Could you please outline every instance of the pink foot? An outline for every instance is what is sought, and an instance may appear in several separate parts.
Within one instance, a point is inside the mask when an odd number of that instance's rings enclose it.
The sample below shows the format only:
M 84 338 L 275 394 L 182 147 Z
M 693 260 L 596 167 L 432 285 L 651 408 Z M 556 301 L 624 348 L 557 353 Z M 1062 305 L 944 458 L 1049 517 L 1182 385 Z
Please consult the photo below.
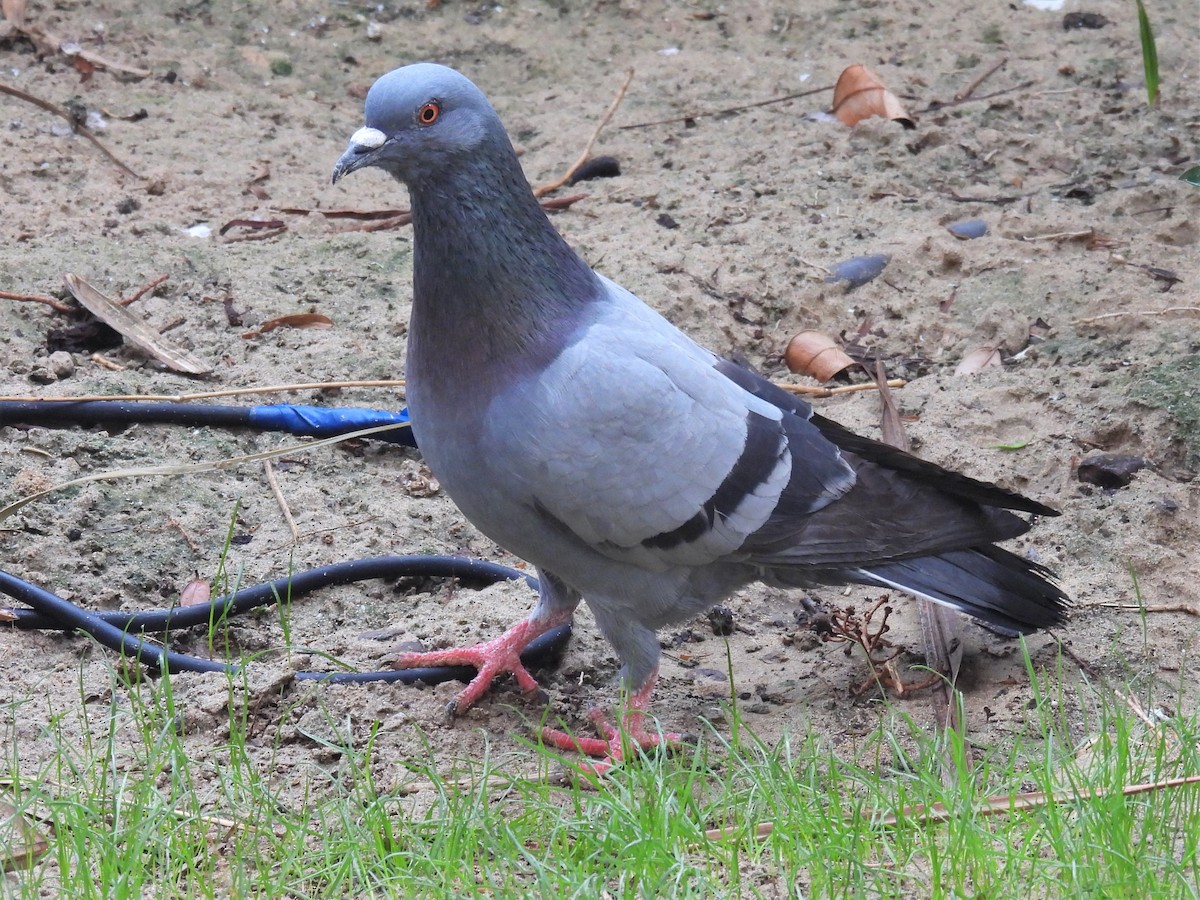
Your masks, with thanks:
M 601 758 L 598 762 L 581 764 L 578 768 L 585 773 L 601 776 L 626 759 L 629 752 L 635 748 L 674 747 L 688 740 L 685 734 L 650 732 L 646 726 L 646 709 L 658 675 L 656 671 L 639 690 L 630 695 L 627 710 L 624 716 L 623 727 L 619 728 L 612 724 L 604 710 L 596 708 L 589 711 L 589 718 L 600 734 L 599 738 L 577 737 L 561 730 L 544 728 L 541 733 L 543 742 L 560 750 L 581 752 L 586 755 Z
M 478 701 L 498 676 L 511 673 L 523 693 L 529 694 L 538 690 L 538 684 L 519 657 L 530 642 L 570 618 L 569 614 L 564 618 L 538 621 L 527 619 L 513 626 L 498 638 L 470 647 L 436 651 L 402 653 L 392 664 L 398 669 L 425 667 L 467 665 L 475 667 L 479 672 L 471 681 L 448 705 L 447 712 L 450 719 L 463 713 Z

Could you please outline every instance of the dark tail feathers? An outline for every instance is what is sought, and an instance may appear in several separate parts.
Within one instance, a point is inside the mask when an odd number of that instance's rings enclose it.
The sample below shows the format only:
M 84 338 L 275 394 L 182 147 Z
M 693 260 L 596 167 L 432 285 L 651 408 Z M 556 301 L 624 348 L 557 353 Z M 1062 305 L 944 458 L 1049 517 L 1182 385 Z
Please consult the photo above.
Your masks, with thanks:
M 998 547 L 985 546 L 914 558 L 865 568 L 849 574 L 858 582 L 897 589 L 950 606 L 976 618 L 1021 633 L 1027 633 L 1064 622 L 1070 599 L 1050 580 L 1053 576 L 1046 568 Z

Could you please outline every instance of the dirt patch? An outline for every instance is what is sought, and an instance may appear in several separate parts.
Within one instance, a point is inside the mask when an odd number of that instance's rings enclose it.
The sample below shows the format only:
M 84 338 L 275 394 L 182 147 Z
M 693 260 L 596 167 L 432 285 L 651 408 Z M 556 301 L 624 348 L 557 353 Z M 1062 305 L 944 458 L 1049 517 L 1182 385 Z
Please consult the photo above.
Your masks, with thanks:
M 87 80 L 61 56 L 41 59 L 18 37 L 0 41 L 5 83 L 61 104 L 75 98 L 106 121 L 99 138 L 146 182 L 127 177 L 50 113 L 5 96 L 0 290 L 54 294 L 69 271 L 116 295 L 163 273 L 170 279 L 130 308 L 216 369 L 204 384 L 166 372 L 131 349 L 103 350 L 114 371 L 80 352 L 50 359 L 46 333 L 68 321 L 45 307 L 0 301 L 0 392 L 11 395 L 164 394 L 288 382 L 402 377 L 411 270 L 407 230 L 339 233 L 328 219 L 280 210 L 405 206 L 404 191 L 376 172 L 330 187 L 330 168 L 361 121 L 361 94 L 378 75 L 402 63 L 432 58 L 461 68 L 492 97 L 536 183 L 555 178 L 576 155 L 630 67 L 637 71 L 624 103 L 596 150 L 620 159 L 621 177 L 586 183 L 587 198 L 554 221 L 586 258 L 712 348 L 778 377 L 787 338 L 805 327 L 854 338 L 910 384 L 896 394 L 918 453 L 943 465 L 1018 489 L 1063 511 L 1015 544 L 1057 572 L 1079 606 L 1061 636 L 1101 671 L 1173 684 L 1197 650 L 1197 621 L 1184 613 L 1139 614 L 1121 604 L 1200 604 L 1194 553 L 1200 539 L 1195 386 L 1195 313 L 1158 311 L 1195 305 L 1199 193 L 1177 179 L 1196 140 L 1191 73 L 1200 54 L 1191 4 L 1162 2 L 1153 9 L 1166 85 L 1159 109 L 1146 108 L 1134 15 L 1117 0 L 1087 6 L 1110 21 L 1102 30 L 1063 30 L 1062 15 L 1019 4 L 984 6 L 965 16 L 950 5 L 815 2 L 800 14 L 771 2 L 702 7 L 674 3 L 368 4 L 184 4 L 161 9 L 119 0 L 87 9 L 31 7 L 29 17 L 93 50 L 153 72 L 138 81 L 99 70 Z M 260 466 L 190 477 L 97 483 L 39 501 L 2 523 L 3 567 L 98 610 L 169 605 L 194 573 L 215 574 L 232 524 L 226 570 L 250 584 L 313 565 L 384 553 L 457 553 L 516 563 L 468 525 L 444 496 L 422 489 L 416 453 L 377 445 L 287 455 L 277 476 L 303 538 L 293 541 Z M 667 647 L 656 711 L 668 726 L 699 732 L 733 690 L 761 735 L 811 728 L 848 747 L 875 721 L 871 707 L 848 693 L 866 675 L 861 659 L 802 636 L 797 597 L 757 587 L 729 601 L 738 628 L 726 643 L 702 619 L 661 635 Z M 336 777 L 337 759 L 318 739 L 330 727 L 360 745 L 381 721 L 375 752 L 383 787 L 430 751 L 446 766 L 491 744 L 535 767 L 515 737 L 542 710 L 504 687 L 451 729 L 441 723 L 452 688 L 306 687 L 269 674 L 253 711 L 278 778 L 300 784 Z M 229 649 L 304 668 L 326 653 L 367 669 L 382 666 L 403 642 L 460 643 L 494 635 L 526 612 L 533 597 L 517 584 L 474 591 L 374 582 L 234 622 Z M 152 462 L 209 460 L 276 447 L 286 439 L 220 431 L 140 426 L 110 431 L 0 429 L 0 486 L 4 500 L 82 474 Z M 54 711 L 120 702 L 108 655 L 78 638 L 7 631 L 1 635 L 0 684 L 23 704 L 12 729 L 32 760 Z M 971 731 L 991 741 L 1018 727 L 1030 692 L 1014 644 L 967 625 L 963 681 Z M 919 119 L 915 132 L 878 119 L 850 128 L 808 115 L 828 104 L 832 92 L 733 114 L 693 116 L 830 83 L 854 61 L 873 66 Z M 582 728 L 587 706 L 612 701 L 616 661 L 583 612 L 564 666 L 543 679 L 555 716 Z M 188 739 L 201 759 L 220 742 L 230 695 L 222 675 L 177 678 Z M 1092 449 L 1145 456 L 1152 464 L 1114 492 L 1078 483 L 1076 462 Z M 824 279 L 836 262 L 870 252 L 892 256 L 883 276 L 851 292 Z M 866 394 L 820 402 L 821 411 L 859 431 L 878 433 L 878 399 Z M 351 389 L 298 395 L 297 402 L 395 408 L 398 393 Z M 234 218 L 280 219 L 288 228 L 267 240 L 228 242 L 215 232 Z M 311 311 L 330 317 L 333 328 L 242 335 L 271 317 Z M 986 343 L 1003 346 L 1010 362 L 968 378 L 953 373 L 965 352 Z M 898 597 L 893 636 L 922 661 L 915 608 Z M 944 225 L 973 216 L 988 223 L 987 237 L 962 242 Z M 869 605 L 874 595 L 860 589 L 820 594 L 823 603 Z M 1008 59 L 965 103 L 953 98 L 1001 59 Z M 1050 638 L 1030 639 L 1035 662 L 1056 658 Z M 203 634 L 181 636 L 179 649 L 205 653 Z M 898 700 L 928 717 L 926 696 Z M 622 126 L 693 115 L 642 129 Z

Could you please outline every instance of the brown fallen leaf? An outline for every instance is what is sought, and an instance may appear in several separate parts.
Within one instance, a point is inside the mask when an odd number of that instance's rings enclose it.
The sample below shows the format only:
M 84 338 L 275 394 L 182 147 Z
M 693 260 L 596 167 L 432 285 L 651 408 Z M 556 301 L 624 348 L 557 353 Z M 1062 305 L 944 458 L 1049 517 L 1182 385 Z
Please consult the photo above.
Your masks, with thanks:
M 191 606 L 206 605 L 210 603 L 211 597 L 211 586 L 210 582 L 197 576 L 188 582 L 180 592 L 180 606 L 186 607 Z
M 362 210 L 343 208 L 322 209 L 306 207 L 270 207 L 274 211 L 294 215 L 308 215 L 312 213 L 317 213 L 326 218 L 332 219 L 343 218 L 350 218 L 368 220 L 389 219 L 409 214 L 409 210 L 396 208 L 392 209 Z
M 30 868 L 37 860 L 49 850 L 49 844 L 46 838 L 28 823 L 17 808 L 0 800 L 0 871 L 13 871 Z
M 891 393 L 883 362 L 877 358 L 874 375 L 881 402 L 881 431 L 883 442 L 907 453 L 911 451 L 911 441 L 905 430 L 898 408 Z
M 977 374 L 985 369 L 1002 365 L 1002 358 L 998 346 L 986 344 L 967 351 L 953 373 L 957 376 L 964 376 Z
M 280 327 L 303 328 L 329 328 L 333 326 L 333 320 L 321 314 L 311 313 L 298 313 L 285 315 L 271 319 L 261 324 L 258 329 L 243 333 L 242 338 L 249 339 L 261 336 Z
M 12 611 L 5 609 L 0 609 L 0 622 L 8 623 L 18 621 L 18 617 Z
M 96 69 L 95 65 L 87 59 L 81 55 L 76 55 L 71 57 L 73 66 L 81 75 L 81 82 L 86 82 L 91 79 Z
M 173 370 L 194 375 L 207 375 L 213 369 L 191 353 L 174 345 L 124 308 L 98 291 L 94 286 L 75 274 L 66 274 L 62 277 L 67 288 L 79 303 L 96 317 L 115 330 L 124 338 Z
M 869 117 L 879 116 L 898 122 L 906 129 L 912 129 L 917 126 L 898 98 L 884 86 L 883 82 L 873 72 L 863 65 L 856 64 L 844 69 L 835 85 L 832 112 L 845 125 L 852 126 Z
M 784 355 L 784 360 L 791 372 L 810 376 L 822 382 L 830 380 L 836 375 L 855 363 L 832 337 L 816 331 L 806 330 L 795 335 L 789 343 Z
M 234 228 L 244 228 L 252 230 L 260 229 L 263 230 L 280 230 L 286 228 L 286 224 L 281 220 L 261 220 L 241 218 L 231 219 L 219 229 L 218 234 L 222 237 Z
M 262 185 L 270 179 L 270 170 L 269 163 L 265 161 L 260 161 L 258 171 L 245 187 L 244 192 L 251 194 L 261 201 L 265 201 L 270 199 L 270 195 Z
M 0 3 L 0 9 L 5 19 L 18 28 L 24 24 L 24 16 L 26 5 L 25 0 L 3 0 Z

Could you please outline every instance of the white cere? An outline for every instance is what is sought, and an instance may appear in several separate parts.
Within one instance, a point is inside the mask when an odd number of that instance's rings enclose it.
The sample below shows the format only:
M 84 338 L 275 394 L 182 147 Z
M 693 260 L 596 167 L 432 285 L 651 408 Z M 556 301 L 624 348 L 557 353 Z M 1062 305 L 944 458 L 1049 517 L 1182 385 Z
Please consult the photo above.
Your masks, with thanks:
M 383 145 L 386 140 L 386 135 L 380 130 L 368 127 L 364 127 L 357 130 L 352 136 L 350 140 L 352 145 L 369 149 L 374 149 Z

